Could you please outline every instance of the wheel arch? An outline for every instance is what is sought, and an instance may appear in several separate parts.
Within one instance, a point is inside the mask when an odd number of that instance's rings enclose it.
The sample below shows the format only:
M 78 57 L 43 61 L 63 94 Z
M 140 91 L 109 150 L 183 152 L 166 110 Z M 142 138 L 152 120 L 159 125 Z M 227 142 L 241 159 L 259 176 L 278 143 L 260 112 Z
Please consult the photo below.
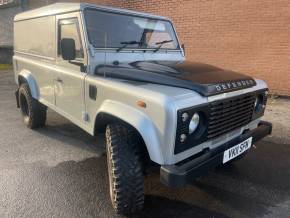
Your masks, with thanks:
M 27 70 L 21 70 L 23 71 L 19 72 L 17 80 L 18 84 L 19 88 L 20 87 L 22 83 L 27 83 L 29 87 L 31 94 L 34 99 L 39 99 L 39 90 L 35 79 L 31 72 Z
M 98 112 L 95 119 L 94 124 L 94 135 L 100 132 L 104 132 L 106 127 L 109 123 L 116 122 L 123 122 L 133 127 L 136 131 L 141 137 L 151 160 L 157 163 L 162 164 L 164 161 L 160 146 L 156 129 L 153 123 L 148 116 L 143 113 L 135 108 L 132 107 L 119 102 L 108 101 L 103 104 L 101 108 Z

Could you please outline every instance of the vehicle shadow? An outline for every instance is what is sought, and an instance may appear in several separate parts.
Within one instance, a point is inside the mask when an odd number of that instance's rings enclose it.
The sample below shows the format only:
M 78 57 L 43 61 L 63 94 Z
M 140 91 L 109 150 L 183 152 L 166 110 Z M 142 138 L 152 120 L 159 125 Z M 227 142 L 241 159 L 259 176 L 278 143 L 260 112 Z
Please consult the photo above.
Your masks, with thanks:
M 283 178 L 274 170 L 280 163 L 276 165 L 272 163 L 266 158 L 253 166 L 250 171 L 248 170 L 254 157 L 249 156 L 245 161 L 238 162 L 236 165 L 213 171 L 201 178 L 194 184 L 181 189 L 168 188 L 160 183 L 158 172 L 154 172 L 145 178 L 145 209 L 142 211 L 129 217 L 249 217 L 260 217 L 271 212 L 269 209 L 286 200 L 290 193 L 290 188 L 288 183 L 290 176 L 286 171 L 285 167 L 281 169 L 280 173 L 284 173 Z M 65 161 L 54 166 L 49 166 L 44 163 L 32 163 L 27 170 L 21 170 L 17 175 L 24 174 L 19 181 L 22 183 L 18 185 L 17 195 L 20 199 L 24 196 L 29 195 L 29 201 L 22 201 L 22 208 L 30 208 L 32 211 L 36 206 L 35 202 L 39 202 L 37 210 L 42 212 L 36 215 L 43 216 L 43 214 L 56 216 L 67 215 L 64 217 L 122 217 L 124 216 L 116 215 L 112 208 L 109 195 L 106 159 L 105 155 L 90 158 L 80 161 Z M 264 181 L 268 177 L 276 177 L 275 179 L 271 179 Z M 268 170 L 261 170 L 262 167 L 268 167 Z M 272 183 L 281 179 L 278 184 Z M 24 186 L 21 184 L 29 184 L 29 186 Z M 281 187 L 280 191 L 276 188 Z M 286 161 L 282 161 L 284 165 Z
M 95 152 L 99 157 L 105 150 L 105 139 L 103 134 L 101 134 L 96 137 L 92 136 L 83 130 L 79 127 L 60 115 L 54 112 L 49 109 L 47 115 L 47 119 L 46 126 L 42 128 L 37 130 L 36 132 L 45 136 L 69 145 L 92 152 Z
M 45 183 L 47 188 L 40 190 L 40 194 L 34 191 L 30 198 L 39 198 L 39 195 L 45 198 L 43 200 L 47 206 L 42 210 L 47 210 L 47 208 L 51 208 L 54 203 L 47 196 L 53 195 L 60 203 L 59 207 L 61 211 L 54 210 L 53 212 L 56 217 L 61 213 L 65 213 L 67 217 L 125 217 L 117 214 L 113 211 L 109 195 L 109 189 L 106 162 L 106 156 L 90 158 L 79 162 L 69 161 L 61 163 L 54 167 L 45 169 L 41 169 L 40 175 L 41 184 Z M 203 217 L 228 217 L 220 213 L 209 210 L 206 206 L 203 208 L 187 202 L 183 202 L 177 199 L 171 199 L 162 193 L 163 186 L 159 182 L 159 177 L 154 174 L 147 178 L 145 184 L 146 188 L 144 210 L 136 214 L 127 217 Z M 37 184 L 34 186 L 41 189 L 41 185 Z M 44 214 L 48 214 L 52 211 L 43 212 Z M 158 193 L 154 192 L 158 189 Z M 47 190 L 49 194 L 45 193 Z
M 209 209 L 204 208 L 189 204 L 188 203 L 177 200 L 173 200 L 168 198 L 158 196 L 150 195 L 146 195 L 145 205 L 144 206 L 144 210 L 137 215 L 130 216 L 133 217 L 173 217 L 171 218 L 180 217 L 189 217 L 206 218 L 210 217 L 223 218 L 228 217 L 228 216 L 212 211 Z

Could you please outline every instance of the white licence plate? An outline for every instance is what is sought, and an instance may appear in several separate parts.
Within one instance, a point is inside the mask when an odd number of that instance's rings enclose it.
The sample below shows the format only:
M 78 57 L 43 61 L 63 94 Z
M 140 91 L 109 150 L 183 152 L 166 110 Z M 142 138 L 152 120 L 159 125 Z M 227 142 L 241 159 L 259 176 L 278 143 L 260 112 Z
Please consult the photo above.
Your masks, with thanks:
M 225 163 L 231 160 L 240 155 L 246 151 L 251 148 L 252 141 L 252 137 L 251 137 L 237 145 L 229 149 L 224 152 L 223 163 Z

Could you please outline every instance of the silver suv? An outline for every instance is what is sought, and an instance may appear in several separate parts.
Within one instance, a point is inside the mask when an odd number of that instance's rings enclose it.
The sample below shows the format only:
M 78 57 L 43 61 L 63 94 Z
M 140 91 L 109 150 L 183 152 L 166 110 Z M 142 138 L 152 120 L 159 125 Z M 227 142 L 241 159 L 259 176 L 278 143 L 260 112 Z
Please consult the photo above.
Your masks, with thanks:
M 180 44 L 172 22 L 168 18 L 137 12 L 88 4 L 66 3 L 59 3 L 18 14 L 14 20 L 14 55 L 13 60 L 16 82 L 19 88 L 16 92 L 17 105 L 21 110 L 26 126 L 32 128 L 44 127 L 46 120 L 46 111 L 48 107 L 65 117 L 93 136 L 100 132 L 105 132 L 107 147 L 107 159 L 111 198 L 114 209 L 119 213 L 131 213 L 142 209 L 144 201 L 144 175 L 152 165 L 160 167 L 160 178 L 162 183 L 172 187 L 180 187 L 189 183 L 210 169 L 223 164 L 227 164 L 244 156 L 254 143 L 271 133 L 272 127 L 270 123 L 261 121 L 265 108 L 268 89 L 265 82 L 239 73 L 204 64 L 185 61 L 184 48 Z

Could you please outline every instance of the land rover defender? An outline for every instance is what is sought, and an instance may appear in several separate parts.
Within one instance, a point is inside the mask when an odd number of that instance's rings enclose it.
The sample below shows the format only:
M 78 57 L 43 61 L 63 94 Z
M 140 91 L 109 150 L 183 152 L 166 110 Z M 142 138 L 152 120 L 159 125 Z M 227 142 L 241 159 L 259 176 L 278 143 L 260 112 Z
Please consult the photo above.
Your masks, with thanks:
M 216 166 L 227 164 L 243 156 L 260 139 L 271 133 L 272 127 L 270 123 L 261 120 L 266 106 L 268 88 L 264 81 L 239 73 L 205 64 L 186 61 L 183 45 L 181 46 L 172 22 L 168 18 L 145 13 L 81 3 L 58 3 L 18 14 L 14 19 L 14 51 L 13 62 L 16 82 L 18 86 L 16 93 L 17 104 L 20 109 L 26 126 L 32 129 L 45 126 L 47 108 L 54 110 L 93 136 L 99 133 L 105 133 L 109 184 L 111 200 L 114 208 L 118 213 L 131 213 L 142 209 L 144 201 L 144 175 L 151 164 L 160 167 L 160 181 L 166 185 L 173 187 L 182 187 Z

